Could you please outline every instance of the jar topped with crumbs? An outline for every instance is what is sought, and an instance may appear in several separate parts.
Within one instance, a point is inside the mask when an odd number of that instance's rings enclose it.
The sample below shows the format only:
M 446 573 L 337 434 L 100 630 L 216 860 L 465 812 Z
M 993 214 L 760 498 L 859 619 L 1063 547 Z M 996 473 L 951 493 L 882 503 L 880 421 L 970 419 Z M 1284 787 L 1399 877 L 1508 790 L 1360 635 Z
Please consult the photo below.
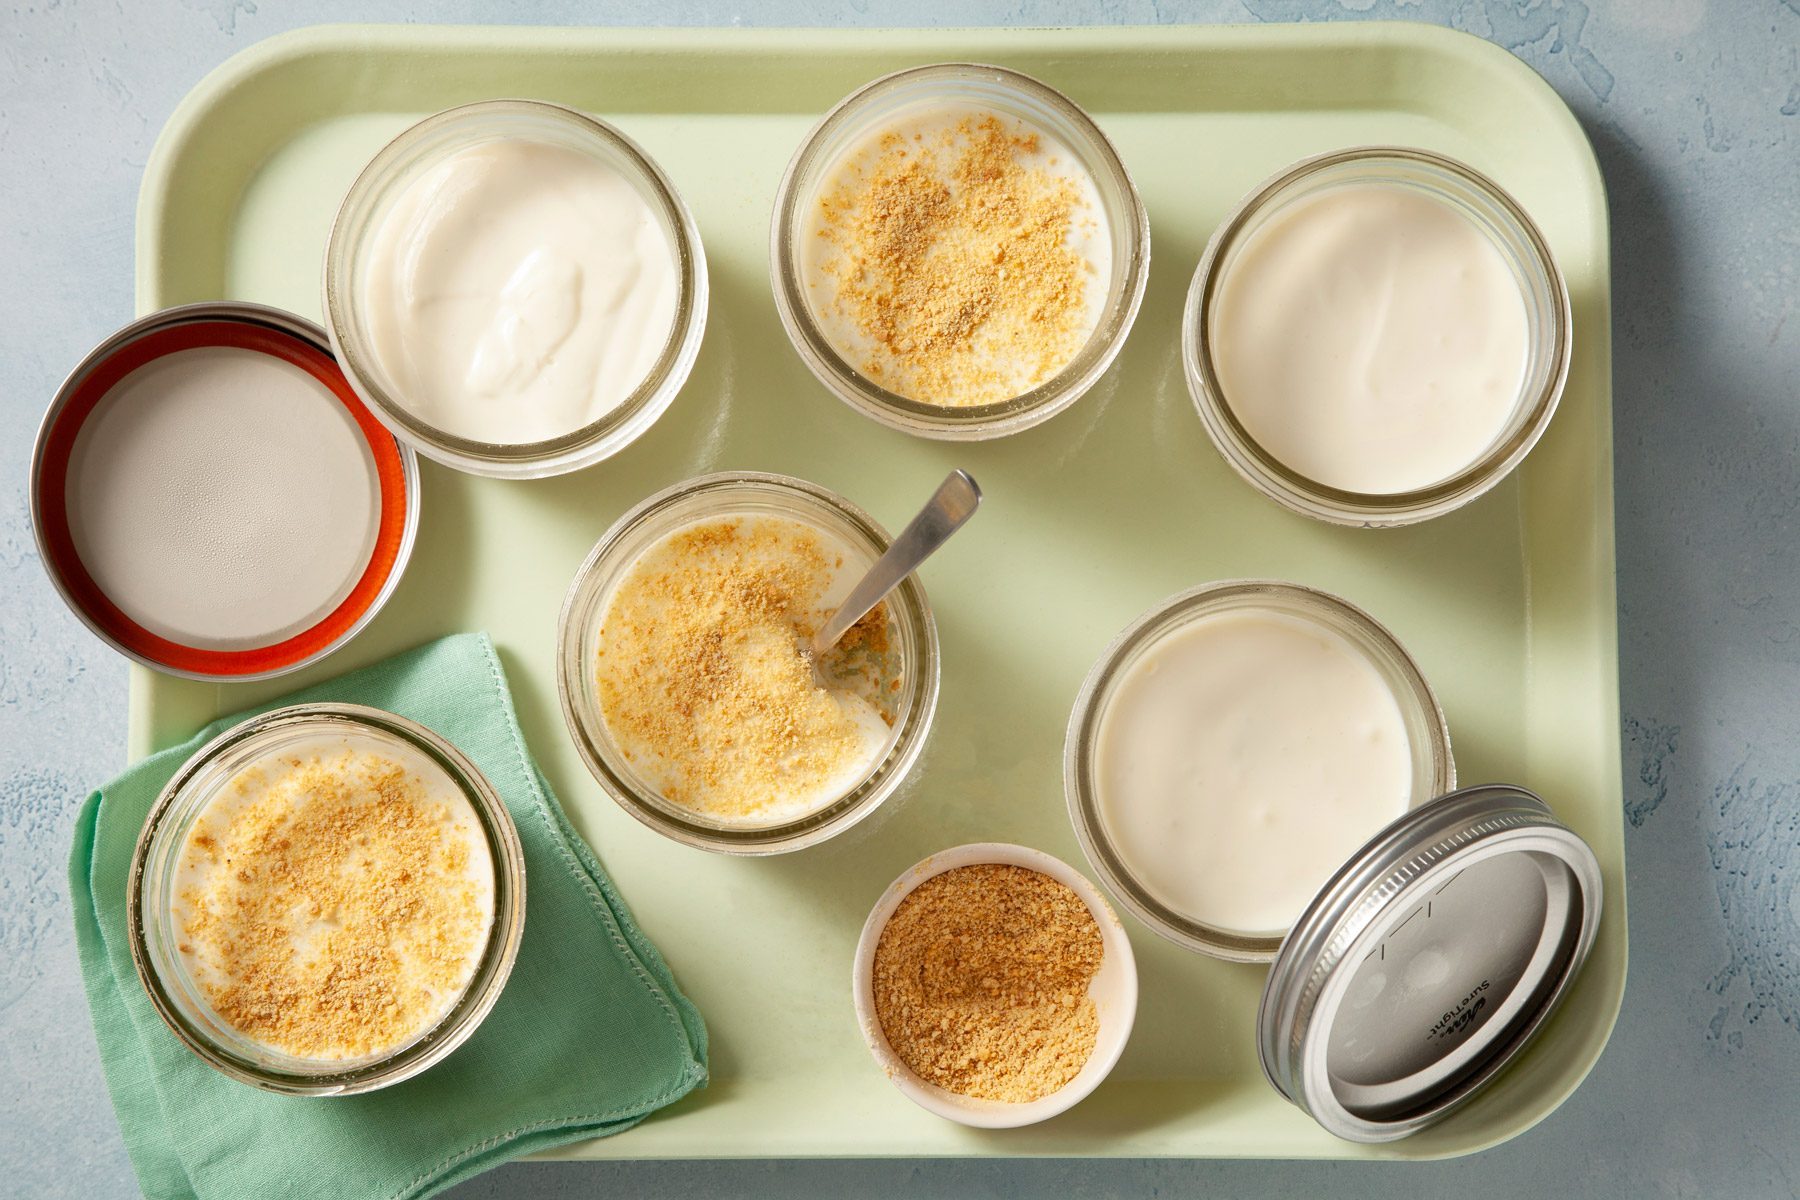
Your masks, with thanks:
M 300 1095 L 347 1095 L 390 1085 L 423 1071 L 464 1042 L 494 1005 L 516 957 L 523 925 L 526 871 L 516 829 L 500 797 L 473 763 L 431 730 L 393 714 L 356 705 L 316 704 L 278 709 L 238 724 L 208 743 L 177 772 L 155 803 L 136 847 L 128 892 L 128 931 L 137 972 L 160 1016 L 190 1049 L 220 1072 L 267 1090 Z
M 1137 313 L 1149 271 L 1148 216 L 1115 149 L 1087 114 L 1060 92 L 1028 76 L 990 65 L 951 63 L 906 70 L 869 83 L 830 111 L 799 148 L 780 187 L 771 232 L 771 268 L 778 310 L 795 348 L 817 378 L 840 399 L 884 424 L 918 435 L 947 440 L 985 440 L 1033 426 L 1067 407 L 1094 385 L 1114 360 Z
M 851 629 L 832 651 L 815 661 L 807 643 L 892 540 L 867 514 L 824 488 L 779 474 L 739 473 L 700 477 L 655 495 L 627 514 L 602 537 L 578 573 L 564 606 L 559 633 L 559 691 L 567 725 L 587 765 L 608 793 L 634 817 L 678 842 L 728 854 L 769 854 L 798 849 L 835 835 L 869 815 L 899 787 L 924 746 L 938 689 L 938 634 L 921 584 L 912 576 Z

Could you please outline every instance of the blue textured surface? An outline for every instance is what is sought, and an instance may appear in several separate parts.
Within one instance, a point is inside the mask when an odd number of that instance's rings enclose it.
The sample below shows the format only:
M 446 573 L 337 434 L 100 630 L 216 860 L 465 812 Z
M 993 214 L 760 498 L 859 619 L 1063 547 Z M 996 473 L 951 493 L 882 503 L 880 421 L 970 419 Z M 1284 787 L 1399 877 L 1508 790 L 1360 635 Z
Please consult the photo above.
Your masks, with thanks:
M 1800 740 L 1793 736 L 1800 634 L 1800 74 L 1800 0 L 1507 0 L 1105 0 L 1099 3 L 772 0 L 670 6 L 654 0 L 537 3 L 529 14 L 544 23 L 839 24 L 1155 22 L 1404 18 L 1447 23 L 1499 42 L 1545 75 L 1579 115 L 1597 147 L 1611 196 L 1614 258 L 1618 554 L 1633 972 L 1621 1020 L 1598 1069 L 1561 1111 L 1524 1137 L 1473 1159 L 1430 1165 L 1161 1162 L 869 1162 L 513 1165 L 463 1186 L 456 1196 L 903 1194 L 1239 1195 L 1800 1196 Z M 0 473 L 0 1037 L 0 1192 L 38 1198 L 128 1196 L 135 1188 L 98 1070 L 75 966 L 62 877 L 71 821 L 80 792 L 122 765 L 125 667 L 70 618 L 44 579 L 30 537 L 24 486 L 32 429 L 59 377 L 95 342 L 132 316 L 132 228 L 137 186 L 152 140 L 177 101 L 211 67 L 251 42 L 298 25 L 329 21 L 501 21 L 520 13 L 504 0 L 462 0 L 429 8 L 386 0 L 188 0 L 185 4 L 41 0 L 0 14 Z

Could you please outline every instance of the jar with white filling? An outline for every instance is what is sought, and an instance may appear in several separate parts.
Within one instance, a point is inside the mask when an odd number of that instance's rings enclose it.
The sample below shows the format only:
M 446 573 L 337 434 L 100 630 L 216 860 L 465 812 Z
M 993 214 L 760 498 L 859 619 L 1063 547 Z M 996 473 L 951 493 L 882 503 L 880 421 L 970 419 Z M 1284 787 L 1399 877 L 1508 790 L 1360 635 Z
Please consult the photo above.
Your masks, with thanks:
M 790 163 L 777 197 L 771 231 L 771 274 L 779 313 L 795 349 L 816 377 L 840 400 L 882 423 L 926 438 L 984 440 L 1031 427 L 1069 406 L 1094 384 L 1115 359 L 1135 318 L 1149 274 L 1148 216 L 1114 147 L 1089 116 L 1065 95 L 1029 76 L 987 64 L 947 63 L 909 69 L 873 81 L 838 104 L 812 130 Z
M 909 578 L 815 662 L 809 639 L 890 543 L 890 536 L 862 510 L 821 487 L 786 476 L 744 472 L 697 477 L 651 497 L 620 519 L 597 543 L 571 585 L 559 625 L 559 693 L 567 726 L 585 762 L 607 793 L 635 818 L 675 841 L 720 853 L 764 855 L 800 849 L 836 835 L 870 815 L 899 788 L 924 747 L 938 694 L 938 638 L 930 607 L 916 575 Z
M 1188 948 L 1236 961 L 1269 961 L 1311 897 L 1364 842 L 1403 813 L 1455 788 L 1455 774 L 1443 712 L 1416 664 L 1390 633 L 1361 610 L 1331 595 L 1294 584 L 1246 581 L 1212 584 L 1178 595 L 1139 619 L 1104 652 L 1078 698 L 1066 745 L 1065 778 L 1071 816 L 1088 857 L 1114 894 L 1155 931 Z
M 1443 715 L 1418 666 L 1387 630 L 1344 600 L 1287 582 L 1238 581 L 1206 585 L 1171 598 L 1137 620 L 1104 651 L 1077 699 L 1065 748 L 1065 789 L 1076 836 L 1107 889 L 1155 932 L 1183 947 L 1230 962 L 1269 963 L 1255 1025 L 1259 1063 L 1273 1088 L 1337 1137 L 1359 1142 L 1392 1142 L 1442 1120 L 1482 1092 L 1520 1054 L 1574 985 L 1597 937 L 1605 883 L 1593 849 L 1536 794 L 1511 784 L 1458 789 Z
M 708 295 L 707 271 L 697 227 L 668 177 L 636 143 L 608 123 L 557 104 L 499 99 L 445 110 L 406 130 L 376 154 L 348 191 L 333 226 L 325 264 L 325 314 L 331 341 L 355 390 L 394 433 L 429 457 L 477 475 L 539 477 L 575 470 L 607 458 L 641 435 L 664 412 L 692 369 L 704 329 Z
M 1208 245 L 1189 292 L 1183 327 L 1183 358 L 1189 388 L 1208 433 L 1234 470 L 1264 494 L 1303 515 L 1346 525 L 1396 526 L 1444 514 L 1486 493 L 1517 467 L 1544 432 L 1560 399 L 1570 364 L 1570 305 L 1566 285 L 1543 236 L 1527 213 L 1493 181 L 1459 162 L 1421 150 L 1376 147 L 1346 150 L 1303 161 L 1259 187 L 1222 223 Z
M 175 774 L 154 805 L 135 850 L 128 894 L 128 932 L 139 977 L 159 1015 L 190 1049 L 216 1070 L 266 1090 L 298 1095 L 347 1095 L 387 1086 L 426 1070 L 467 1039 L 496 1002 L 517 954 L 524 916 L 525 868 L 516 828 L 499 795 L 472 762 L 434 732 L 397 715 L 357 705 L 315 704 L 276 709 L 230 728 L 200 750 Z

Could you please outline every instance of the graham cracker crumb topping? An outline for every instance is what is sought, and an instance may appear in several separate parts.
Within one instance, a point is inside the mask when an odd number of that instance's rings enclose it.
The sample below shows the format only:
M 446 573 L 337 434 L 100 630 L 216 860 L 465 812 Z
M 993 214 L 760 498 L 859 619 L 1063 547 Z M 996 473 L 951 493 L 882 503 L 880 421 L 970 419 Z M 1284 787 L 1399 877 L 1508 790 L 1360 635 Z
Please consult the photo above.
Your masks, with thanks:
M 832 249 L 823 266 L 830 288 L 813 287 L 815 299 L 848 319 L 867 346 L 839 346 L 865 376 L 884 388 L 915 400 L 949 407 L 1001 402 L 1048 381 L 1076 355 L 1094 326 L 1087 286 L 1096 269 L 1072 244 L 1073 234 L 1097 228 L 1091 205 L 1073 179 L 1046 169 L 1056 161 L 1040 162 L 1041 135 L 990 113 L 977 113 L 909 135 L 889 131 L 852 159 L 818 202 L 819 235 Z
M 887 605 L 879 605 L 850 630 L 824 665 L 832 686 L 823 686 L 803 645 L 830 614 L 821 603 L 844 561 L 803 524 L 782 519 L 731 517 L 688 526 L 648 550 L 628 571 L 602 616 L 596 677 L 599 703 L 607 728 L 632 766 L 667 800 L 709 815 L 736 820 L 774 815 L 783 809 L 816 807 L 836 799 L 878 755 L 894 716 L 877 697 L 899 681 L 893 673 Z
M 183 868 L 175 909 L 183 953 L 208 1003 L 221 1019 L 252 1040 L 300 1058 L 349 1061 L 397 1048 L 439 1021 L 467 986 L 485 946 L 492 905 L 492 866 L 478 842 L 479 864 L 471 861 L 472 814 L 457 815 L 414 771 L 382 754 L 346 748 L 340 752 L 291 754 L 242 771 L 193 826 L 181 851 Z

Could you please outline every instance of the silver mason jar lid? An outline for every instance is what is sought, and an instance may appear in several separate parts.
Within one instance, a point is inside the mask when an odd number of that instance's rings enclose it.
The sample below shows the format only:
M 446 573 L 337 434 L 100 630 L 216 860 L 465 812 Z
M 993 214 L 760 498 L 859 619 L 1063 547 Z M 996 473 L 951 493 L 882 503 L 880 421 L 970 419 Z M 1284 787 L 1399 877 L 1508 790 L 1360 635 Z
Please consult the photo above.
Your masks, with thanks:
M 1461 789 L 1405 814 L 1364 845 L 1318 893 L 1285 939 L 1266 980 L 1258 1016 L 1259 1055 L 1264 1073 L 1277 1090 L 1337 1137 L 1360 1142 L 1390 1142 L 1432 1124 L 1470 1098 L 1513 1059 L 1557 1005 L 1590 953 L 1599 918 L 1602 887 L 1598 862 L 1590 848 L 1529 791 L 1502 784 Z

